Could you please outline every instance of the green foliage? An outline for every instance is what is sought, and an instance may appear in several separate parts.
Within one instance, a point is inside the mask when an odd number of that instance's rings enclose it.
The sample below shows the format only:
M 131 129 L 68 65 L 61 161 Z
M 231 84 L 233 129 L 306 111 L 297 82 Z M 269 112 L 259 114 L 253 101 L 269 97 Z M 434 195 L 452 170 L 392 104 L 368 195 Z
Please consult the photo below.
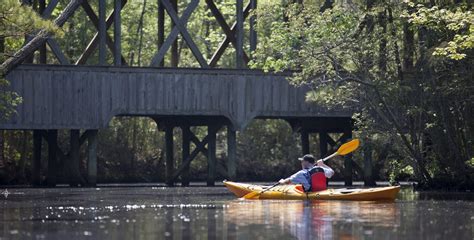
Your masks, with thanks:
M 0 52 L 0 62 L 3 63 L 8 55 L 10 51 L 17 51 L 22 45 L 20 39 L 22 40 L 26 34 L 34 34 L 34 32 L 40 29 L 45 29 L 54 33 L 62 34 L 53 22 L 43 19 L 30 7 L 20 5 L 20 1 L 16 0 L 4 0 L 0 6 L 0 27 L 1 49 L 5 52 Z M 4 73 L 0 71 L 0 120 L 8 118 L 15 113 L 14 108 L 21 102 L 21 98 L 17 93 L 8 91 L 9 82 L 4 77 Z
M 0 24 L 0 36 L 5 37 L 24 37 L 25 34 L 33 34 L 37 30 L 41 29 L 45 29 L 51 32 L 58 32 L 58 28 L 51 21 L 42 19 L 37 12 L 30 7 L 26 6 L 21 6 L 20 1 L 16 0 L 3 0 L 0 6 L 0 15 L 1 19 Z
M 3 79 L 0 78 L 0 121 L 3 120 L 7 119 L 13 114 L 15 114 L 15 107 L 19 104 L 20 104 L 22 100 L 20 96 L 16 93 L 11 91 L 8 91 L 9 82 L 7 80 Z
M 430 178 L 458 180 L 473 173 L 472 147 L 474 134 L 472 86 L 472 6 L 447 4 L 431 6 L 412 4 L 391 4 L 380 0 L 370 7 L 361 1 L 334 2 L 334 7 L 321 13 L 316 1 L 288 5 L 288 1 L 258 1 L 258 9 L 252 12 L 257 18 L 258 47 L 252 54 L 252 67 L 270 71 L 297 70 L 290 80 L 293 85 L 309 85 L 313 90 L 306 94 L 306 100 L 331 108 L 349 108 L 355 110 L 356 137 L 363 139 L 364 146 L 371 146 L 376 178 L 398 180 L 415 178 L 421 182 L 428 182 Z M 116 118 L 110 124 L 110 128 L 99 133 L 99 181 L 162 181 L 164 176 L 163 133 L 158 131 L 153 121 L 143 118 Z M 293 161 L 299 154 L 298 138 L 284 121 L 257 120 L 252 122 L 244 132 L 238 134 L 238 177 L 243 180 L 275 180 L 288 175 L 299 168 L 298 162 Z M 122 13 L 122 53 L 130 66 L 148 66 L 157 49 L 157 1 L 128 1 Z M 205 59 L 209 60 L 224 37 L 223 31 L 206 6 L 201 0 L 186 26 Z M 2 20 L 0 30 L 5 37 L 5 52 L 9 54 L 20 48 L 24 42 L 24 35 L 45 27 L 54 31 L 50 22 L 44 22 L 27 7 L 20 8 L 17 0 L 7 0 L 0 8 L 0 14 L 5 11 L 13 17 L 12 8 L 17 10 L 18 21 L 32 21 L 32 24 L 17 24 L 17 30 Z M 97 30 L 83 10 L 79 9 L 63 28 L 66 34 L 56 38 L 68 58 L 73 62 L 79 58 Z M 20 150 L 24 143 L 17 131 L 7 137 L 8 159 L 16 163 L 31 155 Z M 179 67 L 197 67 L 198 63 L 180 35 L 178 41 Z M 191 174 L 195 180 L 204 180 L 208 164 L 201 153 L 191 166 Z M 235 1 L 214 1 L 230 26 L 235 20 Z M 225 130 L 218 133 L 218 168 L 225 168 Z M 219 62 L 219 67 L 235 67 L 235 53 L 232 43 Z M 1 92 L 0 104 L 18 104 L 18 97 Z M 62 0 L 52 14 L 52 19 L 59 15 L 66 5 Z M 194 128 L 194 132 L 200 140 L 206 135 L 206 128 Z M 180 163 L 180 145 L 175 145 L 175 167 Z M 96 50 L 85 64 L 96 64 L 99 58 Z M 172 27 L 170 19 L 165 17 L 165 32 L 169 33 Z M 180 16 L 189 1 L 178 1 Z M 180 131 L 175 130 L 175 143 L 181 143 Z M 60 133 L 60 142 L 67 143 L 67 133 Z M 53 55 L 48 53 L 48 63 L 58 63 Z M 113 61 L 113 56 L 108 48 L 107 60 L 110 65 Z M 165 58 L 165 66 L 171 66 L 169 51 Z M 108 15 L 112 9 L 113 1 L 107 1 Z M 89 1 L 97 14 L 97 1 Z M 361 161 L 361 153 L 355 153 L 354 160 Z M 249 54 L 248 38 L 243 46 Z M 3 80 L 2 90 L 9 89 Z M 113 25 L 108 32 L 112 37 Z M 248 31 L 248 23 L 243 25 Z M 332 167 L 340 162 L 334 161 Z
M 354 110 L 357 128 L 367 144 L 382 146 L 375 136 L 384 136 L 392 141 L 390 153 L 397 155 L 395 170 L 391 172 L 392 178 L 404 172 L 414 175 L 423 185 L 433 183 L 432 179 L 440 177 L 447 179 L 455 177 L 468 179 L 472 171 L 465 171 L 465 161 L 473 157 L 472 142 L 474 133 L 471 118 L 474 105 L 468 89 L 472 89 L 472 48 L 472 9 L 465 6 L 450 10 L 411 5 L 393 5 L 386 3 L 378 3 L 366 9 L 353 5 L 337 5 L 332 9 L 321 13 L 316 6 L 308 4 L 293 4 L 287 10 L 282 6 L 269 10 L 263 10 L 256 14 L 270 30 L 260 40 L 252 66 L 270 71 L 299 69 L 289 81 L 295 85 L 305 84 L 311 86 L 313 90 L 307 93 L 307 100 L 331 108 L 349 108 Z M 441 60 L 427 56 L 433 52 L 448 57 Z M 285 17 L 287 22 L 269 23 Z
M 408 1 L 409 6 L 417 8 L 415 12 L 410 14 L 406 11 L 405 16 L 409 19 L 407 20 L 417 26 L 422 26 L 440 33 L 443 37 L 440 46 L 436 47 L 433 53 L 436 56 L 444 56 L 454 60 L 460 60 L 466 57 L 466 52 L 469 50 L 474 48 L 474 14 L 472 10 L 462 5 L 456 7 L 452 10 L 438 7 L 439 6 L 427 7 L 421 4 L 415 5 L 415 3 Z
M 295 160 L 299 157 L 300 149 L 298 135 L 293 133 L 288 123 L 282 120 L 254 120 L 249 125 L 238 137 L 238 178 L 244 180 L 251 181 L 256 179 L 270 181 L 274 181 L 289 175 L 298 170 L 302 166 Z

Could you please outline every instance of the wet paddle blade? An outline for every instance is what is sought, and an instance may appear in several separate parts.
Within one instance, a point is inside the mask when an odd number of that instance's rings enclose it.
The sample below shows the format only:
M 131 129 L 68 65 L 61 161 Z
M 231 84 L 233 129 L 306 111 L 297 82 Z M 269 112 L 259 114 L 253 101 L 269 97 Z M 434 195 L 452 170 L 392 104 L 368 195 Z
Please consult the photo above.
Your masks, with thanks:
M 344 155 L 348 154 L 352 152 L 356 149 L 357 149 L 360 143 L 358 139 L 355 139 L 342 145 L 337 151 L 338 155 Z

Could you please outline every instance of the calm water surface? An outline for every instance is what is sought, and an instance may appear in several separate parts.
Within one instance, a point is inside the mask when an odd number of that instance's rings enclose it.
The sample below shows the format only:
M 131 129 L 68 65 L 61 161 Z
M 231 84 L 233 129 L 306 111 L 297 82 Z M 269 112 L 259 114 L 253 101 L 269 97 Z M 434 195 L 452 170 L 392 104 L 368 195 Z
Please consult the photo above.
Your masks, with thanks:
M 238 200 L 223 187 L 209 188 L 205 187 L 175 188 L 153 187 L 108 187 L 87 189 L 71 188 L 41 189 L 8 189 L 7 197 L 0 195 L 0 239 L 196 239 L 388 239 L 474 239 L 474 194 L 424 193 L 413 193 L 410 188 L 403 189 L 395 202 L 306 201 Z M 4 194 L 6 189 L 0 189 Z

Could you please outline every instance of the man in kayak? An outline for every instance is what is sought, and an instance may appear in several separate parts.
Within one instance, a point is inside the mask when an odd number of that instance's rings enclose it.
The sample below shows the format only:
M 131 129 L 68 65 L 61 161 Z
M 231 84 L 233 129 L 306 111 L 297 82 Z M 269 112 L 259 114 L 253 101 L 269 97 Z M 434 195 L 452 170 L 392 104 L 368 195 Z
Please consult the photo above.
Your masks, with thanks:
M 320 191 L 326 189 L 326 178 L 331 178 L 334 174 L 334 170 L 327 166 L 322 159 L 318 160 L 315 165 L 315 160 L 314 156 L 310 154 L 307 154 L 302 157 L 297 159 L 301 161 L 302 170 L 301 170 L 296 173 L 285 179 L 282 179 L 278 182 L 281 184 L 301 184 L 303 187 L 305 192 L 314 191 Z

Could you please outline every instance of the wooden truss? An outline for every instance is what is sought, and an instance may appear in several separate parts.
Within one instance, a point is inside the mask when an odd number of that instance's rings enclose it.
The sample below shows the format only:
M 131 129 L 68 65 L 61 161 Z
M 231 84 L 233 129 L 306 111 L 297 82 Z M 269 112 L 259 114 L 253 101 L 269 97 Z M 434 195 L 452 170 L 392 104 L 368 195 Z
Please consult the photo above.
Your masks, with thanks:
M 167 52 L 176 42 L 179 34 L 183 39 L 202 68 L 213 68 L 218 66 L 218 62 L 231 43 L 236 50 L 236 67 L 239 68 L 246 66 L 250 60 L 249 55 L 243 50 L 243 23 L 249 15 L 251 9 L 256 7 L 256 0 L 250 0 L 247 5 L 243 9 L 243 0 L 236 0 L 237 14 L 236 20 L 230 27 L 213 0 L 205 0 L 206 4 L 215 18 L 225 35 L 217 49 L 209 60 L 206 60 L 194 41 L 186 27 L 190 17 L 199 4 L 199 0 L 191 0 L 180 17 L 178 15 L 175 1 L 167 0 L 159 0 L 160 5 L 167 13 L 173 23 L 173 27 L 165 39 L 160 39 L 158 45 L 159 47 L 151 62 L 150 66 L 154 67 L 163 66 L 163 61 Z M 99 49 L 99 65 L 106 65 L 105 58 L 106 47 L 110 50 L 114 57 L 114 65 L 128 65 L 121 52 L 121 19 L 120 15 L 122 10 L 127 3 L 127 0 L 114 0 L 114 10 L 105 18 L 105 0 L 99 0 L 99 15 L 93 10 L 88 0 L 79 1 L 80 5 L 97 31 L 94 35 L 81 55 L 74 63 L 76 65 L 84 64 L 88 61 L 95 50 Z M 63 52 L 60 46 L 53 36 L 49 36 L 44 45 L 39 46 L 41 54 L 40 63 L 46 64 L 46 57 L 45 50 L 46 44 L 60 64 L 68 65 L 73 63 Z M 50 18 L 53 11 L 58 6 L 59 0 L 50 0 L 46 7 L 45 1 L 40 1 L 40 13 L 42 17 L 46 19 Z M 255 49 L 256 43 L 256 35 L 253 29 L 254 19 L 250 23 L 251 34 L 250 43 L 251 49 Z M 164 11 L 158 11 L 159 25 L 164 25 Z M 165 37 L 164 26 L 158 26 L 158 34 L 161 38 Z M 113 38 L 106 32 L 114 23 L 114 34 Z M 74 9 L 74 11 L 64 16 L 64 21 L 67 21 L 77 9 Z M 171 51 L 174 56 L 178 53 Z

